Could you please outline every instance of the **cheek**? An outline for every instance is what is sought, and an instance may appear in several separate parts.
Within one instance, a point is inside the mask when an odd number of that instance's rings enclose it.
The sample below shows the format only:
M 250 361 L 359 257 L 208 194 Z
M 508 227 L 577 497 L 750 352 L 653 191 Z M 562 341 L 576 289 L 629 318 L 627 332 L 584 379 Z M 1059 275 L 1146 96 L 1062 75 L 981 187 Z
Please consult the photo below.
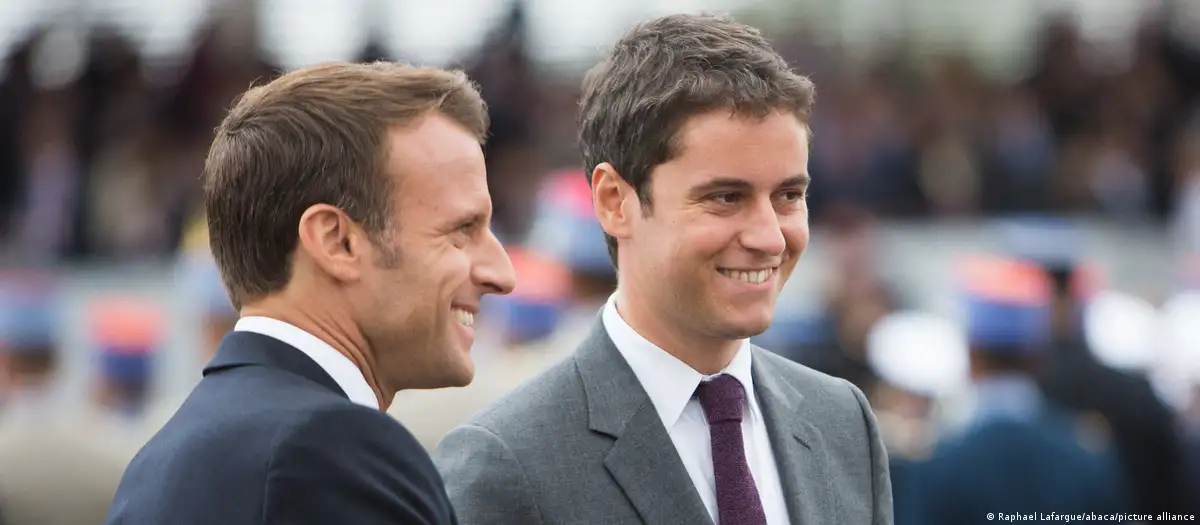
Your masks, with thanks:
M 804 251 L 808 244 L 810 239 L 810 229 L 807 221 L 807 217 L 798 217 L 785 223 L 781 223 L 781 230 L 789 250 L 798 257 Z
M 736 245 L 741 228 L 736 219 L 706 216 L 680 224 L 673 236 L 669 238 L 671 242 L 676 244 L 692 258 L 697 259 L 711 258 Z

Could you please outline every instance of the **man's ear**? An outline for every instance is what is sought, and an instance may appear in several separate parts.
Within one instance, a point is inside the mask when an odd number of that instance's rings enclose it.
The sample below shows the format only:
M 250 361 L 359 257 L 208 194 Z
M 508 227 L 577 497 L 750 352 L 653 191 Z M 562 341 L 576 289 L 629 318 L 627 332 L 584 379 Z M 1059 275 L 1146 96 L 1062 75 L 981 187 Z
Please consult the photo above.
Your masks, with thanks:
M 591 176 L 593 205 L 598 219 L 604 231 L 609 235 L 618 239 L 628 238 L 631 233 L 633 214 L 640 212 L 640 203 L 634 189 L 619 174 L 611 164 L 604 162 L 596 166 Z
M 357 225 L 341 210 L 329 204 L 316 204 L 306 209 L 299 220 L 298 229 L 298 250 L 316 267 L 336 280 L 346 282 L 360 279 L 362 266 L 370 262 L 370 243 L 364 231 Z

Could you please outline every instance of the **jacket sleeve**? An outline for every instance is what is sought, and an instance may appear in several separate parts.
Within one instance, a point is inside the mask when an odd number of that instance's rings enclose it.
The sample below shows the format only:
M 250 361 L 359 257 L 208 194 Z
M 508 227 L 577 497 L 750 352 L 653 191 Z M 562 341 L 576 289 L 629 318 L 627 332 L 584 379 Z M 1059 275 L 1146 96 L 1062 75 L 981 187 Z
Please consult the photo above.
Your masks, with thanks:
M 447 492 L 462 525 L 537 525 L 542 523 L 535 503 L 529 491 L 529 485 L 521 466 L 511 449 L 499 436 L 484 427 L 468 424 L 456 428 L 444 437 L 434 455 L 434 460 L 445 480 Z
M 881 437 L 876 419 L 865 396 L 859 388 L 848 382 L 847 386 L 851 389 L 858 402 L 863 417 L 865 429 L 870 446 L 869 451 L 872 468 L 873 517 L 871 525 L 892 525 L 894 521 L 893 494 L 892 490 L 889 459 Z
M 264 524 L 325 525 L 334 523 L 440 525 L 456 523 L 453 511 L 445 494 L 440 477 L 429 456 L 399 423 L 385 414 L 356 406 L 346 406 L 319 412 L 296 424 L 279 438 L 268 468 L 262 520 Z

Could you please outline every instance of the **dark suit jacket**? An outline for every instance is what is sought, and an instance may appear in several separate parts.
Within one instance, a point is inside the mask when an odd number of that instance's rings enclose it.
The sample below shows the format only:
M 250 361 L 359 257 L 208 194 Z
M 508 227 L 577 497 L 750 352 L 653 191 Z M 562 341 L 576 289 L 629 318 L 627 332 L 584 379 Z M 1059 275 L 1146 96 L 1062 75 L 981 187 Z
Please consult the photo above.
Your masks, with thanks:
M 1003 420 L 982 424 L 940 444 L 933 457 L 924 465 L 907 496 L 920 495 L 915 512 L 907 512 L 897 524 L 944 525 L 982 525 L 994 522 L 989 513 L 1064 515 L 1129 513 L 1130 509 L 1127 487 L 1115 457 L 1106 452 L 1092 452 L 1080 446 L 1068 419 L 1048 412 L 1030 421 Z M 905 511 L 915 510 L 907 501 Z
M 249 332 L 233 332 L 224 338 L 213 361 L 204 369 L 204 378 L 162 430 L 148 442 L 127 468 L 109 513 L 108 525 L 391 524 L 448 524 L 457 522 L 439 475 L 427 453 L 404 427 L 385 413 L 352 403 L 329 375 L 302 352 L 273 338 Z
M 1134 494 L 1135 512 L 1156 515 L 1162 512 L 1182 513 L 1189 507 L 1185 493 L 1186 480 L 1183 468 L 1183 445 L 1173 413 L 1158 397 L 1147 380 L 1109 368 L 1097 361 L 1082 342 L 1060 343 L 1049 356 L 1039 382 L 1047 398 L 1056 405 L 1081 413 L 1093 412 L 1102 415 L 1111 427 L 1113 437 Z

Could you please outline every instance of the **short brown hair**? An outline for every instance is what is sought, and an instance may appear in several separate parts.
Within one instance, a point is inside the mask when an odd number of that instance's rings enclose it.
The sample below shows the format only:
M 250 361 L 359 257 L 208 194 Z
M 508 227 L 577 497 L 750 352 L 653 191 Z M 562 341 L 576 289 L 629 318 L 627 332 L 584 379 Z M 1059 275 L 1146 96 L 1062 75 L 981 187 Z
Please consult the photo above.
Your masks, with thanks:
M 794 72 L 757 29 L 720 16 L 676 14 L 640 23 L 625 33 L 606 57 L 585 75 L 579 120 L 579 140 L 588 180 L 598 164 L 609 161 L 623 179 L 636 189 L 644 210 L 651 211 L 650 174 L 655 166 L 671 160 L 679 151 L 676 134 L 689 117 L 725 107 L 738 114 L 762 118 L 774 110 L 790 111 L 807 124 L 816 93 L 811 80 Z M 606 235 L 610 255 L 616 267 L 617 241 Z
M 329 63 L 296 70 L 244 93 L 217 130 L 204 169 L 205 206 L 212 251 L 235 309 L 284 287 L 290 279 L 292 255 L 298 240 L 298 222 L 306 208 L 323 202 L 337 206 L 374 236 L 388 230 L 393 188 L 385 169 L 389 151 L 386 138 L 389 128 L 405 125 L 433 111 L 440 112 L 464 126 L 483 143 L 488 125 L 487 109 L 476 87 L 463 72 L 379 62 L 368 64 Z

